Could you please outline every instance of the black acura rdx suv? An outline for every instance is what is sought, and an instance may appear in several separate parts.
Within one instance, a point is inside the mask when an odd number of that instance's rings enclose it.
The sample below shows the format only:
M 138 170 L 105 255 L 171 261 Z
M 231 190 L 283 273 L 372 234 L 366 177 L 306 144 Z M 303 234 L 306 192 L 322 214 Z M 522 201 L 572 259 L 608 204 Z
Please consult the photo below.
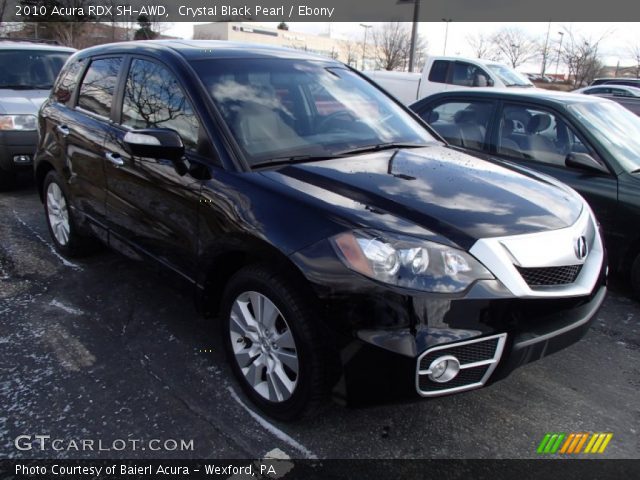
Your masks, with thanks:
M 88 253 L 97 238 L 130 257 L 155 259 L 194 285 L 203 312 L 217 319 L 231 365 L 246 394 L 269 416 L 290 420 L 311 412 L 329 395 L 354 403 L 389 396 L 437 396 L 477 388 L 503 377 L 518 366 L 550 354 L 578 340 L 586 331 L 605 297 L 606 263 L 600 232 L 589 207 L 577 193 L 552 178 L 514 165 L 509 167 L 453 150 L 415 115 L 355 71 L 335 61 L 297 51 L 224 42 L 152 41 L 106 45 L 78 52 L 68 61 L 40 112 L 36 177 L 51 235 L 59 252 L 71 256 Z

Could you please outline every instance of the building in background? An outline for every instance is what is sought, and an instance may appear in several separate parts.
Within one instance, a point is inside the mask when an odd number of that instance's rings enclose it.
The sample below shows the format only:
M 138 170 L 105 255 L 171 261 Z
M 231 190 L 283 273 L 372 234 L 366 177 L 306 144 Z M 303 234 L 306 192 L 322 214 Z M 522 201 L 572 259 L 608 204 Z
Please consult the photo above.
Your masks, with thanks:
M 83 22 L 28 22 L 16 23 L 14 28 L 5 30 L 0 35 L 6 38 L 14 38 L 55 41 L 59 44 L 81 49 L 102 44 L 134 40 L 139 26 L 135 23 L 127 25 L 113 23 Z M 157 33 L 156 39 L 173 39 L 178 38 Z
M 206 24 L 194 25 L 193 39 L 221 40 L 254 43 L 265 45 L 271 45 L 298 49 L 336 59 L 353 67 L 362 68 L 362 62 L 363 46 L 361 42 L 332 38 L 327 35 L 317 35 L 280 29 L 252 25 L 240 22 L 218 22 Z M 365 59 L 365 69 L 375 69 L 376 59 L 368 55 Z M 373 45 L 366 45 L 372 54 L 374 49 Z

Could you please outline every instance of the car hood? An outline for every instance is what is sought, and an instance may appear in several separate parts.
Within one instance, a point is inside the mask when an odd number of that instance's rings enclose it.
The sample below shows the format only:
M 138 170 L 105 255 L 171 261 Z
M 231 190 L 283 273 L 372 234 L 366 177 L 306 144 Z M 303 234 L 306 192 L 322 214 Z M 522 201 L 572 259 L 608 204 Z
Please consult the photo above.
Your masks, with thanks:
M 28 114 L 37 115 L 40 107 L 49 95 L 50 90 L 24 90 L 0 89 L 0 113 L 9 114 Z
M 538 178 L 534 172 L 518 171 L 442 146 L 432 146 L 417 149 L 395 150 L 302 164 L 290 165 L 263 174 L 304 194 L 321 199 L 352 214 L 354 202 L 363 205 L 363 211 L 380 213 L 379 218 L 387 219 L 375 226 L 397 231 L 399 225 L 415 225 L 468 249 L 480 238 L 523 234 L 563 228 L 573 224 L 582 210 L 583 204 L 579 197 L 568 188 Z M 399 224 L 398 217 L 404 221 Z

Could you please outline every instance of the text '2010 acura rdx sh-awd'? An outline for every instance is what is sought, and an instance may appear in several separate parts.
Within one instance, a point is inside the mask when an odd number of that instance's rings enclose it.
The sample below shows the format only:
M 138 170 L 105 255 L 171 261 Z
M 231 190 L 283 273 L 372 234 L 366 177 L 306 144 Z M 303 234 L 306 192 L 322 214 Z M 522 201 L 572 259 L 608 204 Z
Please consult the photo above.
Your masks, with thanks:
M 474 389 L 504 376 L 514 368 L 574 343 L 586 332 L 605 295 L 606 262 L 599 230 L 589 206 L 572 190 L 547 176 L 481 159 L 450 148 L 415 116 L 355 71 L 338 62 L 297 51 L 229 43 L 168 41 L 112 44 L 79 52 L 68 61 L 41 112 L 36 174 L 49 229 L 58 251 L 66 255 L 85 254 L 96 237 L 131 257 L 154 259 L 194 284 L 203 311 L 217 319 L 232 368 L 247 395 L 269 416 L 292 420 L 312 411 L 330 395 L 355 403 L 388 396 L 434 396 Z

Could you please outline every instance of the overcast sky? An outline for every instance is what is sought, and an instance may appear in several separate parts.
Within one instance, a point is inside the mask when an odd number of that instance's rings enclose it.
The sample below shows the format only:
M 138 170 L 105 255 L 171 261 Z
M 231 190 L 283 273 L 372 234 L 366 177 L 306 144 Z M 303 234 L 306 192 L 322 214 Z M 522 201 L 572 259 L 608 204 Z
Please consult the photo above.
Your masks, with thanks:
M 585 23 L 554 23 L 550 24 L 549 35 L 551 45 L 556 45 L 559 38 L 558 32 L 570 27 L 576 33 L 595 41 L 601 38 L 600 50 L 606 65 L 615 65 L 619 61 L 621 66 L 626 66 L 634 63 L 628 52 L 629 45 L 640 44 L 640 23 L 597 23 L 593 22 Z M 462 23 L 450 22 L 447 43 L 447 55 L 473 56 L 465 38 L 470 34 L 482 33 L 489 34 L 505 26 L 517 26 L 536 38 L 545 39 L 549 26 L 549 22 L 511 23 Z M 331 37 L 348 38 L 361 41 L 364 29 L 357 23 L 337 22 L 327 23 L 289 22 L 290 30 L 317 34 L 331 32 Z M 446 22 L 439 23 L 419 23 L 419 32 L 428 41 L 428 53 L 434 55 L 443 55 Z M 193 31 L 193 23 L 174 23 L 166 33 L 190 39 Z M 540 68 L 538 64 L 527 64 L 518 68 L 522 71 L 533 72 Z M 278 23 L 261 23 L 261 25 L 275 27 Z

